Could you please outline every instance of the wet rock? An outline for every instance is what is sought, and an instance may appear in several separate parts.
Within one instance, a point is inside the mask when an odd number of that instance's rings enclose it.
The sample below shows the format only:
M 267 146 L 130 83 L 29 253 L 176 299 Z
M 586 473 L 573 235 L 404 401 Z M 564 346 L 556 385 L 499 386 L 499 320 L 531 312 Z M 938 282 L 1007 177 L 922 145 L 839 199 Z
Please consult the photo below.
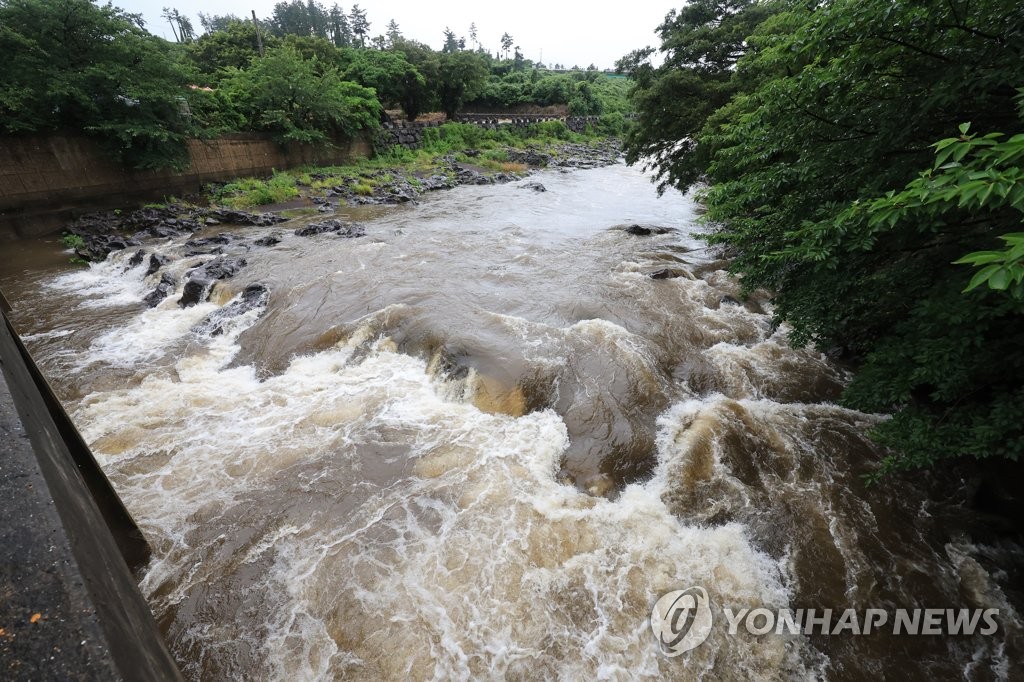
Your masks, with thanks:
M 268 247 L 276 245 L 282 241 L 281 237 L 275 234 L 265 236 L 254 241 L 255 245 L 263 247 Z
M 638 224 L 632 224 L 619 228 L 628 234 L 636 236 L 644 236 L 659 235 L 673 232 L 672 228 L 656 226 L 646 226 Z
M 165 256 L 157 254 L 151 254 L 149 260 L 149 265 L 145 274 L 147 277 L 157 272 L 162 267 L 171 262 L 171 259 Z
M 139 246 L 140 242 L 135 238 L 116 235 L 107 235 L 96 234 L 83 236 L 84 245 L 75 249 L 76 255 L 89 262 L 103 262 L 109 254 L 118 251 L 134 246 Z
M 129 268 L 133 268 L 141 265 L 148 251 L 143 250 L 139 250 L 129 259 L 128 264 Z
M 192 256 L 206 254 L 219 253 L 223 250 L 218 247 L 231 243 L 234 239 L 233 235 L 222 233 L 211 237 L 199 238 L 191 239 L 185 243 L 185 256 Z
M 147 306 L 151 308 L 156 306 L 173 292 L 178 281 L 171 275 L 164 273 L 159 283 L 155 289 L 143 299 Z
M 178 302 L 179 306 L 183 308 L 195 305 L 208 299 L 213 286 L 216 281 L 234 277 L 248 262 L 242 258 L 221 256 L 188 272 L 182 295 Z
M 220 221 L 212 217 L 207 217 L 204 222 L 206 226 L 215 226 L 220 224 Z
M 250 284 L 243 291 L 240 296 L 218 310 L 212 313 L 197 325 L 193 327 L 193 331 L 208 336 L 217 336 L 223 334 L 230 322 L 241 315 L 257 308 L 261 309 L 260 314 L 266 309 L 270 293 L 266 286 L 262 284 Z
M 218 209 L 209 213 L 208 216 L 213 218 L 221 222 L 226 223 L 264 227 L 269 227 L 289 219 L 273 213 L 253 213 L 242 211 L 226 209 Z
M 356 223 L 347 222 L 337 219 L 328 220 L 316 223 L 312 223 L 302 228 L 295 229 L 294 234 L 304 237 L 327 233 L 335 233 L 342 237 L 353 238 L 365 236 L 366 232 L 364 226 Z
M 153 238 L 160 239 L 173 238 L 181 236 L 188 233 L 188 232 L 171 225 L 159 224 L 150 227 L 133 235 L 134 238 L 141 239 Z
M 648 276 L 652 279 L 657 280 L 672 279 L 684 276 L 684 273 L 678 270 L 669 268 L 664 268 L 651 273 Z
M 521 185 L 521 188 L 525 189 L 529 189 L 539 193 L 547 191 L 545 186 L 539 182 L 535 181 L 532 181 Z
M 731 296 L 725 295 L 720 300 L 720 305 L 730 304 L 733 305 L 741 305 L 741 302 L 735 298 Z

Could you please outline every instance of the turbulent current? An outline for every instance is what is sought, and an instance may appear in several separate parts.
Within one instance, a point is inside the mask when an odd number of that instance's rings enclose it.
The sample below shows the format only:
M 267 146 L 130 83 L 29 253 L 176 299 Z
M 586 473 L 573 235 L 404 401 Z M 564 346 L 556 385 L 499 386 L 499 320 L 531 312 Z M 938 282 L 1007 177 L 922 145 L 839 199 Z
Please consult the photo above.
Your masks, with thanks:
M 244 255 L 248 266 L 215 286 L 210 301 L 182 309 L 178 304 L 184 273 L 214 256 L 185 256 L 185 238 L 155 240 L 144 247 L 172 261 L 155 275 L 131 264 L 132 248 L 87 268 L 44 262 L 54 244 L 5 245 L 3 286 L 15 305 L 15 322 L 154 549 L 140 584 L 184 674 L 191 679 L 733 679 L 1021 679 L 1024 656 L 1019 618 L 1003 567 L 1019 561 L 1020 549 L 999 540 L 979 542 L 960 490 L 925 496 L 922 475 L 863 483 L 882 456 L 866 434 L 880 418 L 835 405 L 848 375 L 822 354 L 788 346 L 785 327 L 773 328 L 769 295 L 745 296 L 699 239 L 695 203 L 678 193 L 659 197 L 641 172 L 618 165 L 586 171 L 540 173 L 543 194 L 516 183 L 435 192 L 416 205 L 340 210 L 366 228 L 363 238 L 294 234 L 310 217 L 268 228 L 233 228 L 225 253 Z M 719 618 L 705 643 L 676 658 L 660 652 L 648 619 L 661 593 L 703 586 L 715 608 L 998 608 L 1000 630 L 992 636 L 733 634 Z M 179 288 L 153 309 L 141 303 L 166 271 L 177 276 Z M 266 286 L 270 298 L 252 307 L 227 308 L 252 283 Z M 254 245 L 268 234 L 281 236 L 276 246 Z

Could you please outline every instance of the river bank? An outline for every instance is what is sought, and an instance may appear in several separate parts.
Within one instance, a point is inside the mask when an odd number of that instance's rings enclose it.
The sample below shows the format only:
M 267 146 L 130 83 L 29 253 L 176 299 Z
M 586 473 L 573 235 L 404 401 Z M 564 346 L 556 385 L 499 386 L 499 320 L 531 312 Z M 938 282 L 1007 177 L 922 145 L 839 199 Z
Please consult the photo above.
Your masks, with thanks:
M 375 157 L 344 166 L 308 167 L 273 174 L 270 178 L 240 178 L 228 183 L 210 183 L 203 193 L 134 209 L 115 209 L 85 214 L 66 227 L 64 243 L 84 262 L 101 262 L 113 251 L 139 246 L 147 239 L 163 239 L 196 232 L 207 227 L 222 225 L 267 226 L 305 215 L 331 214 L 343 207 L 412 203 L 427 193 L 467 185 L 502 184 L 519 180 L 544 167 L 566 170 L 594 168 L 617 163 L 621 157 L 621 144 L 617 139 L 586 137 L 569 133 L 562 124 L 539 126 L 519 138 L 504 132 L 483 131 L 467 124 L 450 124 L 439 129 L 433 140 L 421 150 L 412 151 L 395 147 Z M 528 188 L 540 193 L 545 188 L 538 182 Z M 466 146 L 467 138 L 480 146 Z M 564 142 L 550 133 L 573 140 Z

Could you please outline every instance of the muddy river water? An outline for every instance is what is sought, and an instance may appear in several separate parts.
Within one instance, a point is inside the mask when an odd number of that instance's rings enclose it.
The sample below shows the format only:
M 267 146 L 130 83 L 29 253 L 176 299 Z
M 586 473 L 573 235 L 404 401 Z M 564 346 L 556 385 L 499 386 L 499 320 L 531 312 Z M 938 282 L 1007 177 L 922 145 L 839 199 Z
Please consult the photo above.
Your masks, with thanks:
M 141 302 L 167 271 L 179 278 L 214 255 L 185 256 L 184 236 L 143 245 L 172 261 L 155 275 L 129 263 L 132 249 L 89 267 L 72 266 L 53 240 L 1 244 L 0 285 L 15 305 L 14 321 L 153 547 L 154 557 L 140 585 L 186 677 L 197 679 L 822 679 L 1022 679 L 1024 664 L 1020 621 L 1004 577 L 1021 550 L 1002 541 L 978 542 L 954 485 L 948 496 L 924 495 L 921 476 L 896 477 L 870 488 L 863 481 L 881 456 L 866 434 L 880 418 L 836 406 L 846 371 L 815 350 L 789 348 L 785 328 L 773 328 L 768 295 L 746 297 L 700 240 L 696 204 L 678 192 L 659 197 L 642 173 L 621 164 L 593 170 L 539 173 L 545 193 L 515 183 L 435 192 L 414 205 L 340 210 L 367 229 L 363 238 L 294 235 L 312 216 L 268 228 L 210 228 L 236 237 L 222 249 L 248 261 L 236 276 L 218 283 L 207 303 L 179 308 L 180 289 L 152 309 Z M 1000 608 L 999 631 L 989 636 L 826 635 L 728 633 L 721 608 Z M 661 593 L 702 586 L 718 615 L 706 642 L 679 657 L 661 654 L 648 618 Z M 212 319 L 250 284 L 264 284 L 270 297 L 255 308 Z M 279 244 L 261 248 L 254 239 L 279 234 Z

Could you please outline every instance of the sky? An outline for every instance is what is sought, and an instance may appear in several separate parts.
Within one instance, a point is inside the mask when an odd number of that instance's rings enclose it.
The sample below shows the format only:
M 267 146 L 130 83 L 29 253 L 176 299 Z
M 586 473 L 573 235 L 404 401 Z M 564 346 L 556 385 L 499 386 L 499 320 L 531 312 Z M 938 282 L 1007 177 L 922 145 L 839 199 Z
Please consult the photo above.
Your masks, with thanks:
M 595 65 L 599 68 L 613 68 L 616 60 L 635 49 L 659 43 L 654 31 L 670 10 L 683 4 L 683 0 L 634 0 L 624 3 L 585 3 L 554 0 L 511 0 L 507 2 L 460 0 L 432 3 L 421 0 L 364 0 L 358 3 L 368 14 L 371 36 L 384 34 L 389 20 L 396 19 L 404 36 L 440 49 L 443 43 L 443 31 L 447 25 L 458 36 L 468 38 L 469 25 L 476 22 L 479 42 L 493 54 L 499 49 L 500 36 L 508 31 L 526 58 L 549 65 L 560 63 L 567 67 Z M 162 7 L 170 6 L 189 16 L 198 33 L 201 29 L 197 14 L 232 14 L 248 17 L 253 9 L 260 18 L 271 16 L 276 0 L 111 0 L 113 4 L 133 13 L 142 14 L 149 32 L 174 40 L 169 24 L 161 18 Z M 348 11 L 353 4 L 351 0 L 337 3 Z M 320 0 L 328 8 L 335 0 Z

